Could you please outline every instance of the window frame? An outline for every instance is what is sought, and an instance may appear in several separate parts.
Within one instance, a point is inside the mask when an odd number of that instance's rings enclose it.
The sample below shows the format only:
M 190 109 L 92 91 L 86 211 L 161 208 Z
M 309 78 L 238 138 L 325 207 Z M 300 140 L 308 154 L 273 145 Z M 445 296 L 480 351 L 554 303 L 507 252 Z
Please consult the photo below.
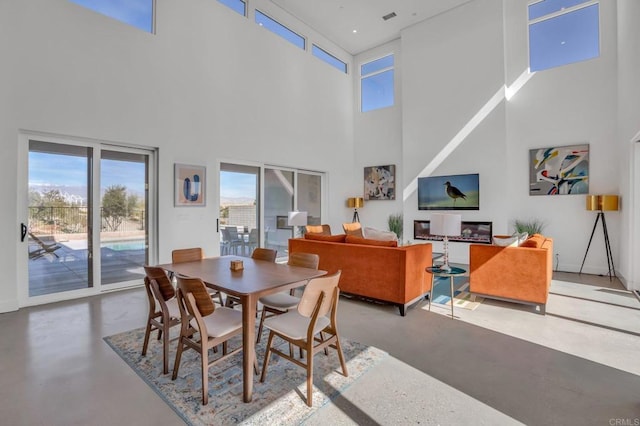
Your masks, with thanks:
M 386 54 L 379 56 L 361 63 L 359 67 L 360 79 L 360 112 L 364 113 L 386 108 L 392 107 L 396 105 L 395 70 L 395 52 L 391 52 Z M 393 79 L 392 88 L 393 101 L 390 105 L 369 109 L 363 112 L 363 86 L 362 84 L 365 79 L 384 73 L 389 71 L 393 71 Z M 394 63 L 390 66 L 384 67 L 375 71 L 365 74 L 362 73 L 363 67 L 386 57 L 392 57 Z
M 311 55 L 340 71 L 348 75 L 348 64 L 329 52 L 316 44 L 312 42 L 311 45 Z M 343 65 L 343 68 L 339 68 L 336 64 L 329 61 L 325 58 L 321 56 L 316 55 L 316 50 L 318 50 L 328 57 L 333 58 L 334 61 L 339 63 Z
M 527 3 L 527 33 L 528 63 L 530 72 L 544 71 L 568 65 L 595 59 L 601 56 L 601 49 L 602 45 L 601 34 L 600 4 L 601 0 L 585 0 L 581 3 L 562 9 L 531 19 L 529 17 L 529 7 L 547 0 L 532 0 Z M 549 67 L 531 71 L 531 26 L 542 22 L 551 20 L 559 17 L 568 15 L 579 10 L 594 6 L 597 5 L 598 11 L 598 52 L 597 56 L 593 56 L 585 59 L 581 59 L 577 61 L 569 62 L 564 62 L 558 65 L 554 65 Z
M 261 10 L 256 8 L 254 11 L 254 22 L 258 25 L 288 42 L 304 51 L 308 50 L 307 49 L 308 43 L 308 39 L 304 36 L 293 30 L 280 22 Z M 302 47 L 290 39 L 279 33 L 274 31 L 262 24 L 257 20 L 260 15 L 266 18 L 267 20 L 294 35 L 298 37 L 302 43 Z

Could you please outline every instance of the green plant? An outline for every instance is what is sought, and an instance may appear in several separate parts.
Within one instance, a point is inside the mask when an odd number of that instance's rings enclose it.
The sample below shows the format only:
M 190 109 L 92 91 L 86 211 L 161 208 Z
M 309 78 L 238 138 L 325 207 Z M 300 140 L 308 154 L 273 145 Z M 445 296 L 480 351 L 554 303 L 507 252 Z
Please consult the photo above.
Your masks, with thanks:
M 388 220 L 388 224 L 389 230 L 395 233 L 400 241 L 402 240 L 403 230 L 403 217 L 402 213 L 398 213 L 389 215 Z
M 544 221 L 539 219 L 519 220 L 516 219 L 514 222 L 515 233 L 522 233 L 526 232 L 530 235 L 537 234 L 542 234 L 545 225 Z

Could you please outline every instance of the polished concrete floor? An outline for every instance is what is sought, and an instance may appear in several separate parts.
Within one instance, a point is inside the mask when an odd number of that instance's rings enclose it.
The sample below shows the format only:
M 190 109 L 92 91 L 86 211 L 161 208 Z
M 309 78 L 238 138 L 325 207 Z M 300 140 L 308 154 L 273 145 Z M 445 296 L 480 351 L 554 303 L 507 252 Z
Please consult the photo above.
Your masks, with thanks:
M 307 424 L 426 424 L 465 425 L 469 424 L 592 425 L 640 424 L 640 338 L 634 327 L 640 311 L 640 303 L 623 290 L 620 284 L 601 277 L 558 274 L 551 290 L 568 295 L 555 295 L 547 316 L 536 314 L 528 307 L 486 300 L 474 311 L 456 310 L 456 320 L 446 316 L 448 308 L 433 306 L 433 312 L 426 311 L 424 301 L 409 310 L 406 317 L 400 317 L 395 307 L 341 299 L 339 320 L 342 336 L 386 350 L 391 355 L 310 419 Z M 183 423 L 175 414 L 101 339 L 105 336 L 145 325 L 147 302 L 143 289 L 134 289 L 85 299 L 23 309 L 0 315 L 0 425 L 171 425 Z M 588 300 L 602 295 L 604 302 Z M 620 323 L 607 322 L 613 315 Z M 584 308 L 572 304 L 585 302 Z

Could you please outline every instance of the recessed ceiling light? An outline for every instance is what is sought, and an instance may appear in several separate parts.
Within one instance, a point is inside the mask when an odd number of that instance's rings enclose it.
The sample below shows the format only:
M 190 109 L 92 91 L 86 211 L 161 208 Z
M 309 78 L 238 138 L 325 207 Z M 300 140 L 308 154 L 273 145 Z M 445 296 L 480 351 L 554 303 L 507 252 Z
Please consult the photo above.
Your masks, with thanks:
M 356 32 L 357 34 L 357 30 L 355 28 L 352 32 L 355 34 Z

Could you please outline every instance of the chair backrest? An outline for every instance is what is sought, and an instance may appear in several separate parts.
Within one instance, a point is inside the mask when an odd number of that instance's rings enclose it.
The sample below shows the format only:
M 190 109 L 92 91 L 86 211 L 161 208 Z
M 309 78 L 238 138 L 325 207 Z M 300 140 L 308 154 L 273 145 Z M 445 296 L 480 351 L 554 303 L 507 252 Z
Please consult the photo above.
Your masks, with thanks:
M 326 315 L 331 308 L 334 297 L 335 291 L 338 286 L 339 279 L 340 279 L 341 272 L 340 270 L 334 274 L 311 279 L 307 284 L 298 306 L 298 312 L 305 317 L 311 317 L 321 293 L 324 297 L 318 313 L 318 317 Z
M 203 259 L 203 252 L 201 248 L 197 247 L 198 248 L 177 249 L 172 251 L 172 263 L 179 263 L 195 261 Z
M 177 279 L 180 297 L 183 299 L 188 299 L 188 295 L 192 295 L 200 316 L 207 316 L 214 312 L 215 306 L 208 292 L 204 283 L 201 279 L 178 276 Z M 196 312 L 193 311 L 193 308 L 187 300 L 182 300 L 190 315 L 196 316 Z
M 356 236 L 362 238 L 363 238 L 362 225 L 358 222 L 354 222 L 352 223 L 343 223 L 343 229 L 346 235 Z
M 248 239 L 249 243 L 256 243 L 256 245 L 259 241 L 259 230 L 258 228 L 254 228 L 250 230 Z
M 271 262 L 275 262 L 277 254 L 277 250 L 264 248 L 256 248 L 252 253 L 251 257 L 252 259 L 269 261 Z
M 322 224 L 324 225 L 306 225 L 306 233 L 318 234 L 325 235 L 331 235 L 331 230 L 330 225 L 326 224 Z
M 226 226 L 225 229 L 229 236 L 229 241 L 238 241 L 241 239 L 240 238 L 237 227 L 233 226 Z
M 162 298 L 165 302 L 175 296 L 175 290 L 168 277 L 166 273 L 163 268 L 152 266 L 144 266 L 146 276 L 145 279 L 145 285 L 149 285 L 152 280 L 156 282 Z
M 290 253 L 287 264 L 293 266 L 297 266 L 314 269 L 318 269 L 319 261 L 319 255 L 311 253 L 298 252 L 294 253 Z

